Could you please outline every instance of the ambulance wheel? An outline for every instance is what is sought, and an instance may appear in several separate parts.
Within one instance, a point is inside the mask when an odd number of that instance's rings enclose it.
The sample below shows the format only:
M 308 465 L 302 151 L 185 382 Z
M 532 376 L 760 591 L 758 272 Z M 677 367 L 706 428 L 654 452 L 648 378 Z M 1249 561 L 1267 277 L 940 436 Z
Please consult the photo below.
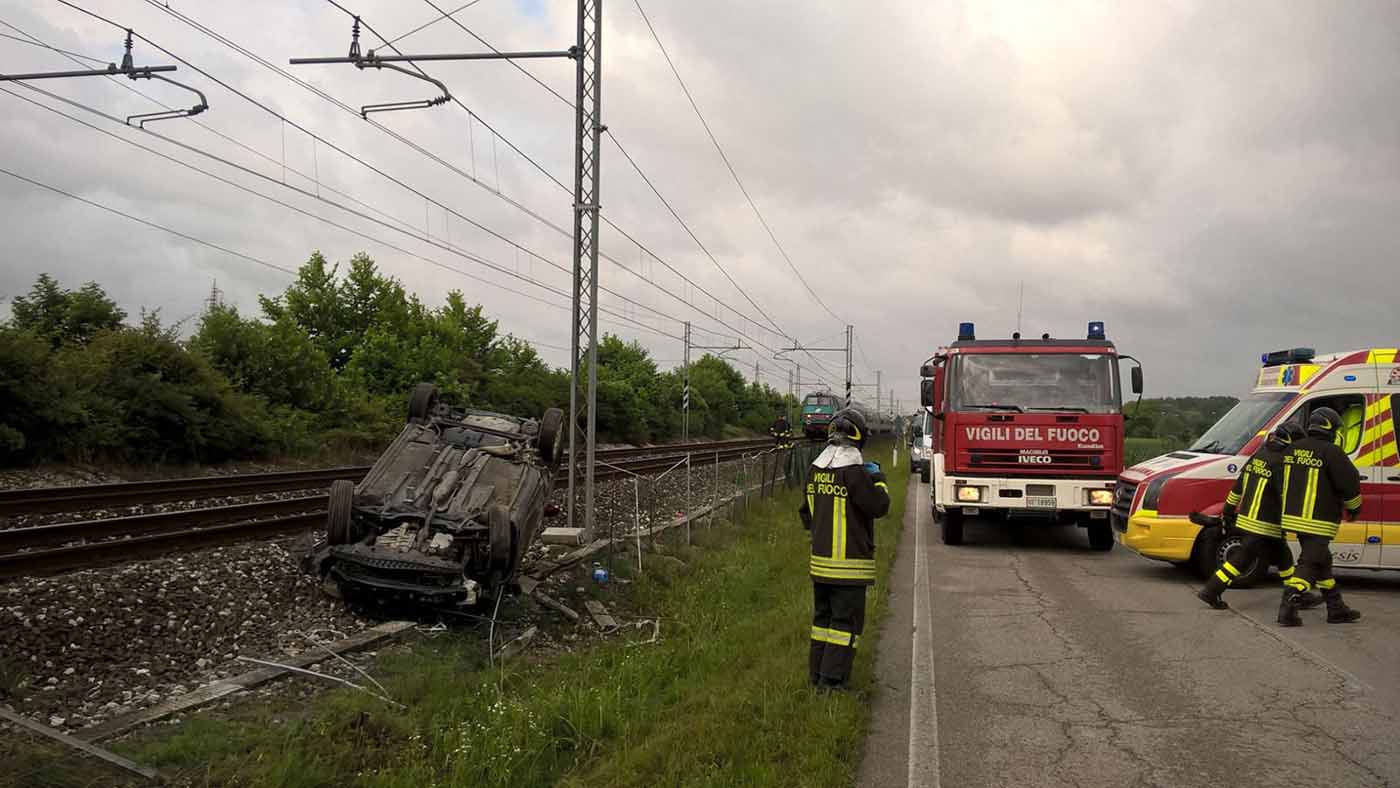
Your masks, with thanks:
M 964 516 L 961 511 L 949 510 L 944 513 L 941 523 L 941 535 L 943 543 L 950 546 L 957 546 L 963 544 L 964 532 Z
M 1249 588 L 1265 578 L 1269 568 L 1267 562 L 1256 556 L 1249 566 L 1242 566 L 1234 560 L 1242 549 L 1245 535 L 1232 529 L 1222 537 L 1215 533 L 1203 532 L 1197 546 L 1197 571 L 1203 577 L 1208 578 L 1228 560 L 1242 572 L 1231 585 L 1236 588 Z
M 1086 527 L 1090 549 L 1097 551 L 1111 551 L 1114 545 L 1114 538 L 1110 521 L 1106 518 L 1101 520 L 1093 519 L 1089 520 Z
M 354 541 L 352 509 L 354 492 L 354 483 L 348 480 L 337 480 L 332 482 L 329 490 L 326 522 L 327 534 L 327 543 L 331 545 L 344 545 Z
M 437 387 L 430 383 L 423 382 L 415 385 L 410 395 L 407 418 L 408 424 L 421 423 L 428 419 L 432 412 L 437 407 L 439 397 Z

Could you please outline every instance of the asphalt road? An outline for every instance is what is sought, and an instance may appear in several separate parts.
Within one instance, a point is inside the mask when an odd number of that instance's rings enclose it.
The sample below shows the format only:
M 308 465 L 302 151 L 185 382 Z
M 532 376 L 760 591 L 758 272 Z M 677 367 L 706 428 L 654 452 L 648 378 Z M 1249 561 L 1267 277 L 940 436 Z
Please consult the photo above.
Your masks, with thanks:
M 884 623 L 877 662 L 880 690 L 858 782 L 862 786 L 1076 786 L 1230 786 L 1400 786 L 1400 573 L 1339 572 L 1339 586 L 1365 617 L 1358 625 L 1326 625 L 1322 608 L 1304 612 L 1305 627 L 1284 630 L 1273 624 L 1279 595 L 1276 586 L 1227 592 L 1231 611 L 1210 611 L 1193 596 L 1198 580 L 1171 566 L 1149 561 L 1118 547 L 1108 553 L 1092 552 L 1079 528 L 969 523 L 963 547 L 944 546 L 930 515 L 926 484 L 912 490 L 892 582 L 892 612 Z

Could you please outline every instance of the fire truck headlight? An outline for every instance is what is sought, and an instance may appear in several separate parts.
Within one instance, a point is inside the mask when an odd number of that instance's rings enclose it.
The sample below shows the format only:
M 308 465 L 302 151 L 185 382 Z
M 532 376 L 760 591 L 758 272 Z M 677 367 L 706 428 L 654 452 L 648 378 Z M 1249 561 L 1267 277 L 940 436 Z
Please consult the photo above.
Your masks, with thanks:
M 1101 506 L 1112 506 L 1114 499 L 1114 491 L 1107 489 L 1094 489 L 1088 491 L 1088 501 L 1090 505 Z
M 983 488 L 974 486 L 958 486 L 956 493 L 956 497 L 959 502 L 981 502 L 983 495 Z

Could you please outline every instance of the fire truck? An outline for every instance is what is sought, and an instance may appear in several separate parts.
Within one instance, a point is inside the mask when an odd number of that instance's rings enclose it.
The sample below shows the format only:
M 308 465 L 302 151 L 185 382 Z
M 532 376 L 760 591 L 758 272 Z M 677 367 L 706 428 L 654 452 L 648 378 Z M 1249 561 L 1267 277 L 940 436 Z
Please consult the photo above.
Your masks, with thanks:
M 1275 427 L 1289 420 L 1305 426 L 1312 410 L 1326 405 L 1343 417 L 1337 441 L 1361 474 L 1363 505 L 1356 520 L 1343 522 L 1331 546 L 1335 566 L 1363 569 L 1400 569 L 1400 459 L 1396 436 L 1400 434 L 1400 357 L 1395 346 L 1319 354 L 1308 348 L 1291 348 L 1263 354 L 1253 389 L 1187 450 L 1171 452 L 1128 468 L 1119 478 L 1111 519 L 1123 546 L 1146 557 L 1191 567 L 1207 576 L 1241 547 L 1242 533 L 1202 527 L 1191 521 L 1192 512 L 1217 516 L 1240 469 Z M 1264 577 L 1270 567 L 1258 560 L 1243 569 L 1235 585 L 1247 585 Z M 1297 542 L 1290 539 L 1289 544 L 1297 553 Z
M 1115 544 L 1109 516 L 1123 455 L 1123 421 L 1119 360 L 1131 360 L 1131 391 L 1140 396 L 1143 389 L 1142 368 L 1133 357 L 1119 354 L 1099 321 L 1090 322 L 1085 339 L 1021 339 L 1019 332 L 1008 339 L 977 339 L 973 323 L 961 323 L 957 341 L 939 350 L 921 369 L 921 401 L 932 413 L 929 470 L 931 504 L 945 544 L 962 544 L 965 517 L 1023 519 L 1074 524 L 1086 528 L 1092 549 L 1109 550 Z

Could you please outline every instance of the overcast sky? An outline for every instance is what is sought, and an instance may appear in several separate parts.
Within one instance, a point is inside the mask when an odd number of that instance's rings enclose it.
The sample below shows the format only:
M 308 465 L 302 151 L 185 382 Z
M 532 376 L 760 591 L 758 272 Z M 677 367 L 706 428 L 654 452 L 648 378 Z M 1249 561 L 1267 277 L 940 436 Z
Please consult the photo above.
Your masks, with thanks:
M 1088 319 L 1103 319 L 1120 349 L 1143 360 L 1150 395 L 1243 393 L 1261 351 L 1301 345 L 1333 350 L 1400 343 L 1400 154 L 1400 4 L 1385 2 L 827 2 L 643 0 L 643 5 L 729 159 L 793 262 L 840 320 L 831 317 L 797 282 L 716 153 L 631 0 L 608 0 L 604 36 L 604 122 L 710 252 L 785 335 L 809 346 L 841 346 L 845 321 L 856 325 L 858 382 L 873 382 L 875 369 L 912 409 L 919 363 L 969 320 L 983 337 L 1008 336 L 1016 326 L 1018 285 L 1024 283 L 1024 332 L 1080 337 Z M 572 185 L 573 110 L 504 62 L 436 63 L 427 66 L 480 120 L 454 105 L 371 116 L 456 171 L 141 0 L 75 0 L 190 61 L 172 76 L 205 92 L 212 108 L 196 120 L 167 120 L 149 129 L 264 174 L 259 178 L 12 84 L 3 87 L 305 211 L 298 213 L 0 92 L 0 167 L 251 257 L 293 270 L 314 248 L 339 261 L 362 249 L 431 305 L 458 288 L 556 364 L 567 365 L 568 312 L 482 283 L 483 279 L 563 305 L 562 297 L 478 261 L 566 292 L 572 198 L 510 147 L 517 147 L 560 181 Z M 23 293 L 43 270 L 72 287 L 96 279 L 130 311 L 153 306 L 169 321 L 197 314 L 215 279 L 226 300 L 255 313 L 257 294 L 281 291 L 289 275 L 0 175 L 0 223 L 6 243 L 0 299 Z M 604 304 L 604 330 L 640 340 L 667 366 L 681 359 L 680 319 L 694 322 L 697 344 L 757 346 L 730 356 L 781 390 L 790 370 L 769 351 L 788 344 L 700 250 L 613 145 L 603 145 L 603 214 L 706 292 L 692 287 L 610 227 L 602 231 Z M 404 76 L 340 66 L 286 66 L 289 57 L 344 55 L 351 21 L 328 2 L 174 2 L 175 10 L 350 105 L 430 97 L 432 85 Z M 573 42 L 574 3 L 555 0 L 482 0 L 455 17 L 498 49 L 561 49 Z M 106 60 L 120 60 L 120 31 L 51 0 L 0 0 L 0 32 Z M 88 78 L 29 83 L 121 118 L 157 108 L 128 85 L 172 105 L 189 106 L 193 95 L 158 83 Z M 439 15 L 425 1 L 345 0 L 346 5 L 391 39 Z M 77 69 L 55 52 L 0 37 L 0 72 Z M 398 43 L 405 52 L 480 51 L 483 47 L 450 22 L 440 22 Z M 544 59 L 524 66 L 571 99 L 572 64 Z M 819 353 L 827 382 L 841 384 L 843 357 Z M 411 187 L 400 187 L 331 149 L 349 151 Z M 138 40 L 137 65 L 174 62 Z M 297 125 L 286 124 L 210 79 L 236 87 Z M 317 193 L 393 225 L 378 225 L 317 199 Z M 808 379 L 816 363 L 798 355 Z

